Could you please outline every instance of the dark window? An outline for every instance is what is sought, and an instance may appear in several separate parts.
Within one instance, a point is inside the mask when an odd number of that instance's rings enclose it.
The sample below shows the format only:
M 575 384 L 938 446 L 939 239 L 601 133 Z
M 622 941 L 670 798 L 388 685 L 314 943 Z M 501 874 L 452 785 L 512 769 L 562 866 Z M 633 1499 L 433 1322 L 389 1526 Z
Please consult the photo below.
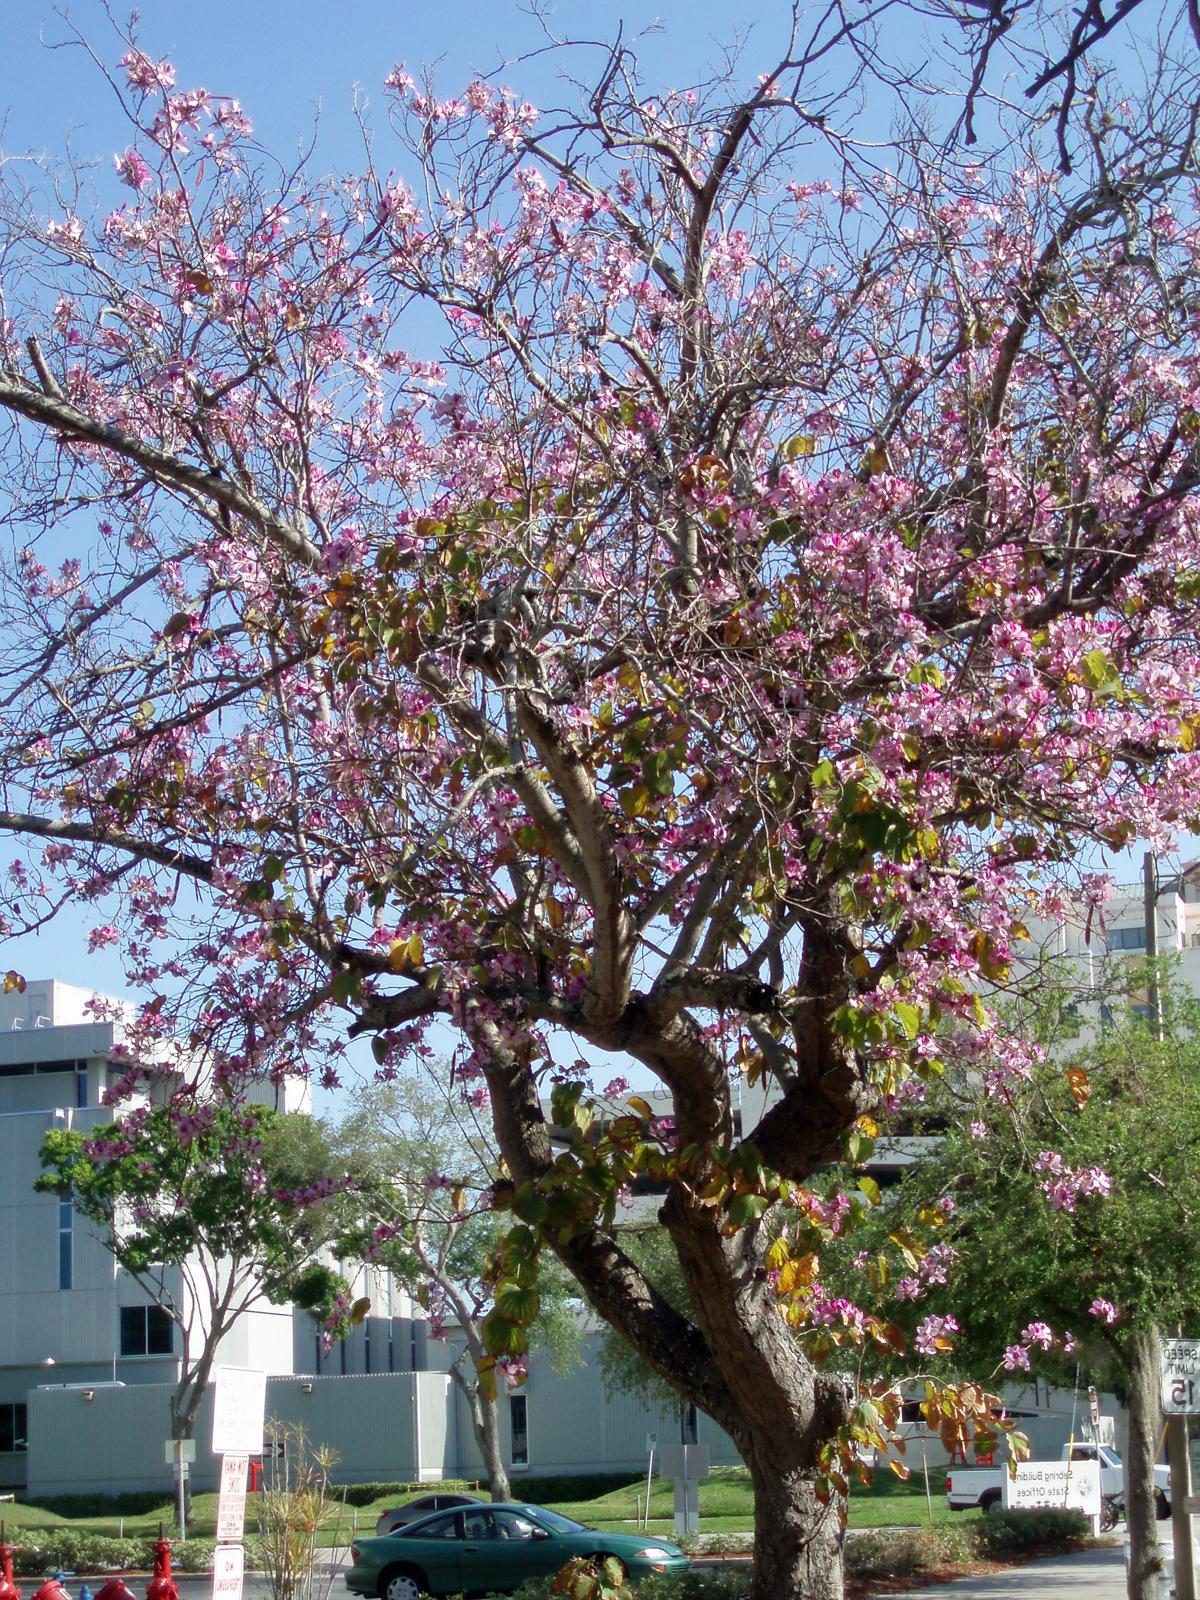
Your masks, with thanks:
M 86 1109 L 88 1101 L 88 1079 L 86 1071 L 76 1071 L 76 1107 Z
M 524 1395 L 510 1395 L 511 1456 L 512 1466 L 528 1466 L 529 1458 L 527 1420 L 527 1401 Z
M 59 1205 L 58 1235 L 59 1251 L 59 1290 L 70 1290 L 73 1285 L 73 1208 L 70 1201 L 62 1200 Z
M 698 1415 L 697 1408 L 693 1403 L 689 1403 L 681 1414 L 681 1443 L 688 1444 L 698 1444 Z
M 159 1306 L 120 1307 L 120 1354 L 124 1356 L 169 1355 L 173 1349 L 173 1324 L 167 1311 Z
M 411 1536 L 423 1539 L 453 1539 L 461 1537 L 459 1516 L 456 1512 L 450 1515 L 423 1523 Z
M 1113 929 L 1109 931 L 1106 942 L 1108 951 L 1129 950 L 1144 950 L 1146 946 L 1146 931 L 1144 925 L 1139 926 Z
M 25 1452 L 27 1448 L 27 1409 L 25 1403 L 0 1403 L 0 1452 Z

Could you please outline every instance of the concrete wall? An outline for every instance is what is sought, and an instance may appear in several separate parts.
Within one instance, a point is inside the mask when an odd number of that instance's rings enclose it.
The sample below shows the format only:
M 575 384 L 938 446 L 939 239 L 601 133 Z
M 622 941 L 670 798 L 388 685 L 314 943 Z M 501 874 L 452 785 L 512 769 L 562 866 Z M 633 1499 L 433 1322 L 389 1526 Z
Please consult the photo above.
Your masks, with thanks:
M 534 1358 L 526 1384 L 515 1393 L 525 1396 L 529 1465 L 513 1469 L 514 1493 L 519 1493 L 521 1475 L 615 1472 L 635 1473 L 646 1470 L 646 1433 L 656 1432 L 661 1445 L 680 1441 L 680 1421 L 678 1408 L 653 1406 L 634 1394 L 608 1394 L 597 1362 L 601 1335 L 592 1332 L 583 1336 L 581 1363 L 562 1375 L 555 1374 L 547 1358 Z M 742 1461 L 731 1439 L 710 1419 L 700 1413 L 697 1418 L 697 1441 L 709 1446 L 712 1465 L 737 1465 Z M 482 1471 L 482 1462 L 474 1440 L 466 1404 L 457 1405 L 459 1475 L 471 1479 Z M 499 1405 L 505 1460 L 511 1460 L 510 1397 L 502 1393 Z
M 338 1483 L 433 1480 L 455 1472 L 446 1462 L 446 1443 L 451 1442 L 449 1380 L 441 1374 L 408 1373 L 315 1381 L 293 1378 L 268 1379 L 266 1416 L 304 1429 L 311 1444 L 330 1447 L 341 1460 L 333 1475 Z M 81 1492 L 170 1491 L 171 1475 L 163 1450 L 169 1435 L 169 1385 L 39 1388 L 29 1395 L 28 1495 L 45 1496 Z M 196 1455 L 192 1481 L 199 1492 L 218 1487 L 218 1462 L 211 1452 L 212 1390 L 208 1390 L 195 1427 Z

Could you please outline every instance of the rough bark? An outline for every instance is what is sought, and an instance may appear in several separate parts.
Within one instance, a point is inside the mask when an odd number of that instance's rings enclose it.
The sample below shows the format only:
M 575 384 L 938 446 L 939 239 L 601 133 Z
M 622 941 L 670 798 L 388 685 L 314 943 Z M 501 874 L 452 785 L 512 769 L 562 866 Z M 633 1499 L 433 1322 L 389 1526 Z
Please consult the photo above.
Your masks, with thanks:
M 1129 1427 L 1125 1466 L 1125 1505 L 1129 1539 L 1128 1600 L 1155 1600 L 1162 1565 L 1158 1554 L 1154 1468 L 1161 1425 L 1160 1394 L 1160 1353 L 1158 1329 L 1153 1327 L 1129 1335 L 1124 1354 L 1129 1386 Z

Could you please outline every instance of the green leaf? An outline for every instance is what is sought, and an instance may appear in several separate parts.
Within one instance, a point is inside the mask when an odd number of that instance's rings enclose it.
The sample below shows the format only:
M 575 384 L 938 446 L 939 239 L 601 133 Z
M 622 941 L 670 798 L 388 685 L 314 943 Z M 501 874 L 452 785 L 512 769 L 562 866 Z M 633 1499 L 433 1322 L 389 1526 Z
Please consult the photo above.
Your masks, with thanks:
M 921 1020 L 920 1008 L 908 1002 L 898 1001 L 893 1007 L 893 1013 L 902 1028 L 906 1038 L 910 1040 L 915 1040 L 920 1030 Z
M 729 1209 L 729 1221 L 738 1227 L 744 1227 L 759 1219 L 769 1207 L 770 1201 L 764 1196 L 756 1194 L 743 1194 L 734 1199 Z
M 537 1315 L 540 1308 L 540 1297 L 534 1288 L 507 1285 L 497 1293 L 495 1305 L 497 1314 L 506 1321 L 528 1327 Z

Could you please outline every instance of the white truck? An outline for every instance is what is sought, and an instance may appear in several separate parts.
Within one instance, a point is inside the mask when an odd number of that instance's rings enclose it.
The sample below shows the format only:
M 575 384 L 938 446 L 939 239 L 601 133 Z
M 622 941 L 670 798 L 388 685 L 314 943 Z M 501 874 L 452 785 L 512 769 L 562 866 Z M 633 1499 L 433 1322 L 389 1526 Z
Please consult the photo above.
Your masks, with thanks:
M 1006 1463 L 998 1466 L 950 1469 L 946 1478 L 946 1504 L 951 1510 L 980 1509 L 987 1514 L 1003 1510 L 1003 1480 L 1008 1468 Z M 1110 1446 L 1089 1441 L 1077 1441 L 1062 1446 L 1060 1460 L 1089 1461 L 1099 1459 L 1102 1500 L 1108 1502 L 1124 1495 L 1124 1469 L 1120 1457 Z M 1169 1488 L 1169 1467 L 1155 1466 L 1156 1503 L 1158 1518 L 1163 1519 L 1170 1515 Z

